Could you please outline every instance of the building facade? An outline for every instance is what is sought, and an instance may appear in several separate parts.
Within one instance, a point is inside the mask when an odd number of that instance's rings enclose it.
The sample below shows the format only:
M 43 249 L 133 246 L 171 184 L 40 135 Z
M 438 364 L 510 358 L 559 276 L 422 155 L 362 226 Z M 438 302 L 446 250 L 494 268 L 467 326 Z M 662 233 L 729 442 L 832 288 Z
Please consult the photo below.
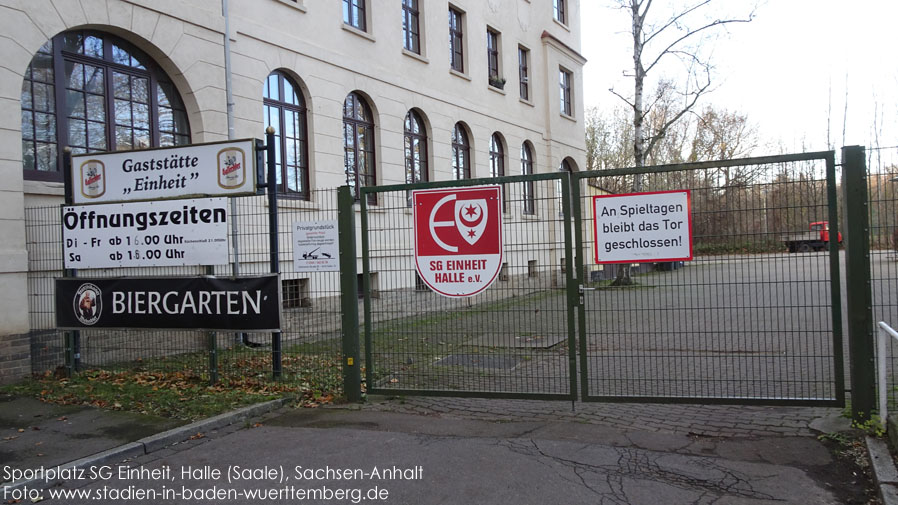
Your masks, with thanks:
M 0 0 L 0 52 L 5 55 L 0 85 L 0 236 L 0 283 L 0 382 L 30 374 L 30 319 L 29 254 L 26 245 L 25 208 L 63 203 L 60 153 L 67 146 L 77 153 L 177 145 L 262 136 L 267 125 L 277 130 L 278 186 L 294 206 L 314 206 L 314 190 L 348 184 L 354 187 L 581 169 L 585 165 L 580 0 L 233 0 Z

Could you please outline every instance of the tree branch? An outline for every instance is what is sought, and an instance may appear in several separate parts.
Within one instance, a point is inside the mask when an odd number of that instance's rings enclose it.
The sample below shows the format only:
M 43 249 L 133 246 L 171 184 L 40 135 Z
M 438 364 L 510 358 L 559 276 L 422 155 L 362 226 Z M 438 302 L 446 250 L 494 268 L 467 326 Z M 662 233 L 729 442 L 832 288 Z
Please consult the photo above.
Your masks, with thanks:
M 647 73 L 667 54 L 671 53 L 674 47 L 683 41 L 705 30 L 715 27 L 733 23 L 746 23 L 751 22 L 752 18 L 750 17 L 747 19 L 738 19 L 716 20 L 706 25 L 694 30 L 688 32 L 671 43 L 662 51 L 658 55 L 652 62 L 652 63 L 645 68 L 645 72 Z

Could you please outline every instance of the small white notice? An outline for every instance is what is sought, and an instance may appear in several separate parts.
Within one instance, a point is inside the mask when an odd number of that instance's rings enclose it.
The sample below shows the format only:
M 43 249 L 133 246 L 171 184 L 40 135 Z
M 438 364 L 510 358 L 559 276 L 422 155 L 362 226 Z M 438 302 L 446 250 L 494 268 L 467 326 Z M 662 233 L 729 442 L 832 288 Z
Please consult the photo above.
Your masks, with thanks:
M 298 272 L 312 272 L 339 271 L 338 221 L 334 220 L 326 221 L 306 221 L 293 223 L 293 246 L 294 270 Z
M 692 236 L 691 195 L 689 190 L 637 193 L 618 195 L 602 195 L 593 197 L 595 249 L 595 259 L 597 264 L 612 263 L 658 262 L 692 260 Z

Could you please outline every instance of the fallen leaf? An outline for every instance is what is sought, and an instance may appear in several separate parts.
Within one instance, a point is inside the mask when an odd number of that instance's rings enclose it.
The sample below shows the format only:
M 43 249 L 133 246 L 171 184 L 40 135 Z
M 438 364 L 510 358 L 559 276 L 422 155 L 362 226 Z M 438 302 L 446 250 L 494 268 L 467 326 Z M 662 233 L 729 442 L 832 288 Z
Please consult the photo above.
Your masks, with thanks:
M 59 421 L 66 421 L 67 419 L 67 417 L 65 416 L 63 416 L 56 419 Z
M 20 428 L 19 430 L 18 428 L 18 432 L 21 433 L 25 432 L 25 429 Z
M 18 436 L 7 436 L 9 437 L 4 437 L 3 440 L 6 441 L 12 440 L 18 438 Z
M 205 436 L 203 433 L 199 432 L 189 438 L 191 440 L 195 440 L 205 438 Z

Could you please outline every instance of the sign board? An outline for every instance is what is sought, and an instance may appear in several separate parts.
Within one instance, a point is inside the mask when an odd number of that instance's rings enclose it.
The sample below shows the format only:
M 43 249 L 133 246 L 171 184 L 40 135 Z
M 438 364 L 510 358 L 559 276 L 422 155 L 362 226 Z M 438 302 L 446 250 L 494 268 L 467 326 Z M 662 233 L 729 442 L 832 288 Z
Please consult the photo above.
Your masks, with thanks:
M 57 327 L 64 329 L 109 328 L 179 329 L 275 331 L 280 328 L 280 305 L 277 275 L 229 278 L 207 277 L 111 278 L 60 278 L 55 281 L 55 292 Z
M 73 203 L 80 204 L 148 200 L 197 196 L 212 196 L 254 194 L 256 189 L 256 159 L 253 139 L 239 140 L 177 147 L 78 155 L 72 157 L 72 187 Z
M 593 205 L 595 248 L 595 259 L 597 264 L 612 263 L 658 262 L 692 260 L 692 234 L 691 195 L 688 190 L 593 196 Z
M 80 206 L 63 207 L 64 268 L 94 268 L 205 265 L 228 263 L 227 198 L 213 198 Z
M 339 262 L 338 223 L 335 219 L 328 221 L 293 222 L 293 248 L 294 270 L 298 272 L 340 271 Z
M 423 282 L 436 292 L 446 297 L 465 297 L 474 295 L 486 289 L 497 277 L 502 265 L 503 250 L 501 186 L 481 186 L 477 187 L 430 190 L 416 190 L 412 192 L 414 215 L 414 250 L 416 269 Z

